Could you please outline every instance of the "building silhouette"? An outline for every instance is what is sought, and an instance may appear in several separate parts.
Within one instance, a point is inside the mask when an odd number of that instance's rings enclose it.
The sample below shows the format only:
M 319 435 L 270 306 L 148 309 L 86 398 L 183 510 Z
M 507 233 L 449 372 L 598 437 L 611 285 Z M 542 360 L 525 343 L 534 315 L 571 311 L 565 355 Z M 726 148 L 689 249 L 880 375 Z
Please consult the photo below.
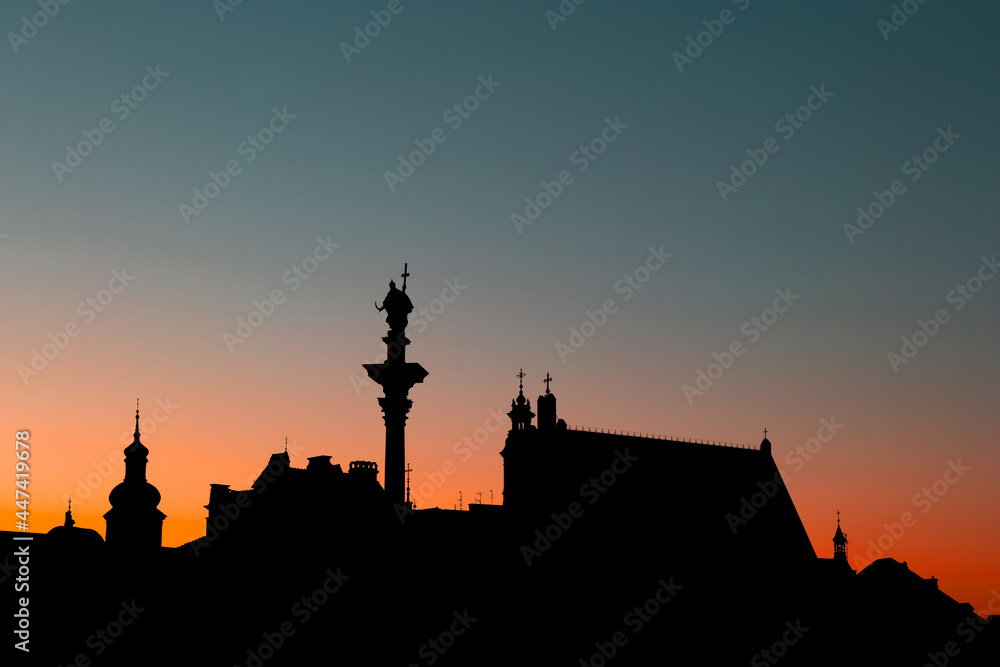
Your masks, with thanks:
M 104 516 L 107 525 L 106 542 L 109 548 L 125 552 L 151 552 L 162 547 L 162 525 L 166 516 L 157 507 L 161 499 L 159 491 L 147 481 L 146 474 L 149 451 L 140 441 L 138 401 L 135 418 L 136 423 L 133 442 L 125 449 L 125 479 L 110 492 L 109 501 L 112 507 Z
M 126 450 L 124 481 L 110 492 L 106 536 L 75 527 L 70 509 L 63 525 L 32 537 L 33 664 L 264 666 L 317 664 L 374 665 L 645 665 L 697 660 L 704 664 L 861 665 L 921 665 L 940 653 L 953 665 L 998 664 L 1000 625 L 985 621 L 904 564 L 886 557 L 857 572 L 850 567 L 839 515 L 830 558 L 817 556 L 778 471 L 767 436 L 755 447 L 570 426 L 559 416 L 549 374 L 533 411 L 520 370 L 501 459 L 505 478 L 502 505 L 471 504 L 466 511 L 413 507 L 406 492 L 404 430 L 410 390 L 427 372 L 405 360 L 407 303 L 405 290 L 391 289 L 380 307 L 387 312 L 389 361 L 365 368 L 386 392 L 381 400 L 386 428 L 385 486 L 379 483 L 377 462 L 352 461 L 346 471 L 326 455 L 293 462 L 286 450 L 272 454 L 249 489 L 214 483 L 207 491 L 205 536 L 176 548 L 163 547 L 159 491 L 145 480 L 150 450 L 140 442 L 137 411 L 134 441 Z M 14 584 L 9 562 L 2 563 L 6 586 Z

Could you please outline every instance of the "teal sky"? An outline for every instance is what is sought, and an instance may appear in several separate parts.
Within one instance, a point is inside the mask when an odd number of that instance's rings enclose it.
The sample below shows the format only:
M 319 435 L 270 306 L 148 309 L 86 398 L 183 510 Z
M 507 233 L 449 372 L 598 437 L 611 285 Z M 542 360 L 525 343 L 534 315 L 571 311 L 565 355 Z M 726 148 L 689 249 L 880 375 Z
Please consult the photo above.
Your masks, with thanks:
M 386 268 L 408 259 L 424 273 L 456 273 L 498 289 L 550 288 L 522 296 L 520 311 L 533 316 L 551 313 L 552 297 L 578 310 L 638 261 L 648 244 L 672 247 L 683 284 L 659 294 L 664 306 L 708 311 L 677 334 L 697 336 L 728 323 L 729 313 L 792 281 L 819 303 L 833 326 L 845 326 L 867 310 L 908 320 L 973 269 L 982 253 L 996 250 L 994 167 L 997 151 L 995 66 L 998 48 L 990 37 L 994 6 L 927 4 L 885 42 L 875 22 L 890 15 L 890 6 L 867 2 L 805 5 L 791 2 L 584 3 L 553 31 L 543 12 L 557 3 L 410 2 L 348 65 L 338 45 L 385 3 L 244 2 L 221 19 L 208 0 L 153 7 L 113 1 L 70 3 L 26 44 L 0 58 L 5 94 L 0 193 L 6 203 L 3 223 L 23 261 L 46 262 L 49 278 L 80 270 L 115 238 L 139 262 L 158 262 L 169 247 L 209 249 L 219 257 L 203 278 L 239 259 L 298 253 L 306 238 L 329 232 L 350 248 L 351 274 L 361 284 L 383 283 Z M 900 174 L 900 165 L 949 125 L 963 137 L 871 230 L 850 245 L 841 226 Z M 607 117 L 619 117 L 629 128 L 538 220 L 518 235 L 509 217 L 566 167 L 574 149 L 596 137 Z M 189 226 L 177 208 L 231 159 L 246 136 L 265 126 L 273 108 L 287 108 L 296 120 Z M 775 121 L 805 102 L 811 86 L 825 85 L 834 95 L 739 192 L 722 202 L 715 183 L 772 135 Z M 111 101 L 141 82 L 146 67 L 159 65 L 169 76 L 60 184 L 50 164 L 111 113 Z M 440 126 L 449 137 L 407 181 L 390 193 L 383 174 Z M 670 56 L 728 7 L 736 19 L 680 74 Z M 502 85 L 454 132 L 442 119 L 443 110 L 474 92 L 478 77 L 491 75 Z M 0 24 L 14 31 L 36 3 L 6 2 Z
M 425 307 L 454 279 L 467 289 L 415 338 L 409 355 L 430 370 L 407 431 L 428 453 L 414 467 L 438 467 L 452 446 L 516 393 L 516 370 L 524 366 L 532 394 L 551 370 L 562 416 L 572 423 L 751 443 L 769 425 L 778 455 L 815 434 L 819 420 L 834 415 L 848 425 L 806 498 L 793 494 L 811 533 L 823 537 L 836 489 L 870 482 L 877 469 L 896 475 L 901 453 L 921 459 L 886 497 L 861 496 L 871 538 L 953 455 L 978 456 L 997 473 L 999 279 L 957 311 L 947 295 L 1000 251 L 997 4 L 929 1 L 885 39 L 877 23 L 892 16 L 892 2 L 757 0 L 653 3 L 587 0 L 553 30 L 545 11 L 558 11 L 558 1 L 471 3 L 454 0 L 400 0 L 401 11 L 347 62 L 341 45 L 391 4 L 387 1 L 246 0 L 221 16 L 211 0 L 160 3 L 72 0 L 27 40 L 11 39 L 40 8 L 37 0 L 9 0 L 0 7 L 2 107 L 0 167 L 0 295 L 6 307 L 3 391 L 12 410 L 29 418 L 81 402 L 98 409 L 87 438 L 116 446 L 135 396 L 172 397 L 185 407 L 158 434 L 163 438 L 209 437 L 220 451 L 266 457 L 284 434 L 330 443 L 332 424 L 350 424 L 355 442 L 333 451 L 318 444 L 307 453 L 380 460 L 380 417 L 372 386 L 356 392 L 350 378 L 379 350 L 383 324 L 371 305 L 408 262 L 412 301 Z M 19 370 L 121 267 L 136 280 L 40 374 L 24 383 Z M 787 288 L 801 298 L 703 395 L 688 403 L 682 389 L 735 341 L 750 342 L 740 329 Z M 277 287 L 289 298 L 262 327 L 231 353 L 222 337 Z M 941 307 L 952 316 L 930 343 L 895 373 L 886 356 Z M 906 187 L 880 219 L 850 243 L 844 227 L 898 178 Z M 566 169 L 573 182 L 520 234 L 511 219 Z M 313 252 L 319 237 L 341 245 L 294 294 L 282 275 Z M 773 137 L 779 149 L 723 202 L 717 184 Z M 556 349 L 609 298 L 618 306 L 605 325 L 563 361 Z M 499 435 L 461 472 L 500 489 Z M 238 172 L 189 224 L 180 209 L 233 160 Z M 384 176 L 440 128 L 447 138 L 392 190 Z M 615 287 L 661 247 L 672 255 L 627 302 Z M 70 172 L 57 175 L 53 166 L 108 118 L 115 128 Z M 903 168 L 948 129 L 959 138 L 914 183 Z M 674 59 L 725 10 L 733 20 L 680 73 Z M 808 102 L 814 88 L 832 93 L 789 138 L 775 124 Z M 616 139 L 581 172 L 579 150 L 604 132 L 608 118 L 621 124 Z M 270 124 L 277 108 L 288 124 L 249 162 L 246 140 Z M 124 119 L 120 99 L 158 67 L 164 77 Z M 455 128 L 446 111 L 477 93 L 486 98 Z M 432 503 L 451 507 L 452 481 Z M 487 97 L 480 78 L 497 83 Z

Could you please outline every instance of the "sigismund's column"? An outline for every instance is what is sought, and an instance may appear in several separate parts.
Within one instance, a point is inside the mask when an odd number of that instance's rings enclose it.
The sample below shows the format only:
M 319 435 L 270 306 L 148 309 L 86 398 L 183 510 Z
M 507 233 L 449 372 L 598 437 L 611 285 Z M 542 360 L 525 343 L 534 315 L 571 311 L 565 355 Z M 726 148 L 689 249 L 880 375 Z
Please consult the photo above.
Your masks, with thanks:
M 428 373 L 421 365 L 406 361 L 406 348 L 411 342 L 405 335 L 408 314 L 413 311 L 413 305 L 406 293 L 406 279 L 409 275 L 404 264 L 402 291 L 396 288 L 394 281 L 389 282 L 389 290 L 381 306 L 375 304 L 378 311 L 387 313 L 386 320 L 390 328 L 383 340 L 387 346 L 387 360 L 382 364 L 363 364 L 370 378 L 382 386 L 384 394 L 379 400 L 386 428 L 384 476 L 384 523 L 387 529 L 399 526 L 407 508 L 405 502 L 405 422 L 413 401 L 408 398 L 408 391 L 417 383 L 421 383 Z

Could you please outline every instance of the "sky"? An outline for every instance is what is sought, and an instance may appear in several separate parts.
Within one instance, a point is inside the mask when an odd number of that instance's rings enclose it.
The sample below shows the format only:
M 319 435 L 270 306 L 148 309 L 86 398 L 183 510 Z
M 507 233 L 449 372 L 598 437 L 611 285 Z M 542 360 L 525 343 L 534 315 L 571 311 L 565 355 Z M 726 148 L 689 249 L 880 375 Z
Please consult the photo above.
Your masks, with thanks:
M 203 535 L 209 483 L 246 488 L 287 439 L 293 466 L 324 453 L 346 468 L 352 460 L 384 461 L 384 433 L 375 386 L 360 366 L 379 360 L 386 323 L 373 305 L 408 266 L 410 358 L 430 373 L 413 391 L 406 443 L 418 508 L 502 501 L 504 420 L 522 367 L 532 404 L 550 372 L 561 418 L 574 425 L 757 445 L 766 426 L 776 460 L 818 555 L 831 556 L 838 509 L 856 570 L 882 555 L 897 558 L 956 598 L 983 610 L 1000 585 L 997 325 L 1000 304 L 996 113 L 997 7 L 990 3 L 771 2 L 461 2 L 453 0 L 132 3 L 11 0 L 0 9 L 3 152 L 0 156 L 0 293 L 6 312 L 0 386 L 4 431 L 30 430 L 31 530 L 59 525 L 69 496 L 77 524 L 103 532 L 108 493 L 121 480 L 138 396 L 151 481 L 163 494 L 164 544 L 174 546 Z

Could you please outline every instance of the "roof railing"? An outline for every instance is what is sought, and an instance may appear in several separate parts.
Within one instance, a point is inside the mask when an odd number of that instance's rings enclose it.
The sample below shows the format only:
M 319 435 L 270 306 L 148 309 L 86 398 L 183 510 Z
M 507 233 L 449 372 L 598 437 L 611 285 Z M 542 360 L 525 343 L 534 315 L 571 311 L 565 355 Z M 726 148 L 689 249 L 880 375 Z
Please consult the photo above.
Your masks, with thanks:
M 757 446 L 740 443 L 734 443 L 709 440 L 678 437 L 631 431 L 622 431 L 611 429 L 605 429 L 581 426 L 568 425 L 567 429 L 576 431 L 636 437 L 677 442 L 744 449 L 759 450 Z

